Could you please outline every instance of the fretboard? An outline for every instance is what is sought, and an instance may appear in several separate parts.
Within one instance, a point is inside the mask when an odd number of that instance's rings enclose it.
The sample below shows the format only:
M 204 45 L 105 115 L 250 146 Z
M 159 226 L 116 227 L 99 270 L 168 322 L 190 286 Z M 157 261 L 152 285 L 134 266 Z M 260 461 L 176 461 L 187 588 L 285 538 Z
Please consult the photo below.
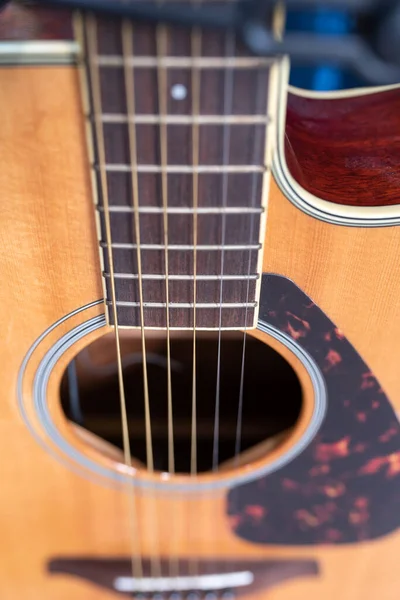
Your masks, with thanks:
M 86 109 L 90 132 L 90 148 L 105 299 L 109 324 L 114 324 L 116 313 L 119 326 L 140 327 L 166 328 L 168 311 L 170 328 L 185 329 L 195 326 L 200 329 L 232 329 L 256 326 L 266 206 L 269 182 L 269 164 L 272 142 L 268 124 L 276 117 L 271 112 L 271 72 L 274 67 L 270 59 L 249 56 L 231 33 L 176 29 L 89 18 L 81 24 L 80 35 L 86 69 L 88 99 Z

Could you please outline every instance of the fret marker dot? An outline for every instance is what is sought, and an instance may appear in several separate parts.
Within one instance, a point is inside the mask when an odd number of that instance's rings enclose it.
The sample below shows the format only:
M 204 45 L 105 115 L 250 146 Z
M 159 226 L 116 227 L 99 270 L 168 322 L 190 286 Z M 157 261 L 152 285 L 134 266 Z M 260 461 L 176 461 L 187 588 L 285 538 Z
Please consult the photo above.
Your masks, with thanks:
M 184 85 L 180 84 L 176 84 L 172 86 L 171 91 L 171 95 L 173 99 L 178 100 L 183 100 L 186 98 L 187 94 L 187 89 Z

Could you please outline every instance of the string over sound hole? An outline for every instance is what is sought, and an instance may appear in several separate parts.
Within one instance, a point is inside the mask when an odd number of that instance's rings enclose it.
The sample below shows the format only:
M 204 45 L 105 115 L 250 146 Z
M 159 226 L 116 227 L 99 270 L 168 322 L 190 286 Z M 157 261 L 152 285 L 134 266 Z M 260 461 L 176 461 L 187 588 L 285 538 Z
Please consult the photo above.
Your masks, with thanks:
M 287 436 L 298 419 L 301 407 L 301 389 L 297 376 L 291 366 L 272 348 L 249 336 L 246 349 L 243 398 L 243 412 L 239 447 L 237 421 L 243 342 L 242 333 L 227 332 L 223 335 L 221 349 L 220 415 L 218 447 L 219 470 L 228 470 L 263 457 Z M 119 400 L 118 378 L 113 335 L 101 338 L 81 352 L 64 375 L 61 388 L 62 404 L 67 417 L 118 448 L 123 448 Z M 192 335 L 181 333 L 171 336 L 171 357 L 175 472 L 190 473 L 192 366 Z M 218 349 L 218 333 L 197 333 L 197 434 L 198 472 L 212 471 L 216 376 L 216 357 Z M 147 360 L 154 462 L 155 470 L 168 472 L 167 364 L 165 339 L 153 332 L 147 339 Z M 142 357 L 138 333 L 126 332 L 121 338 L 125 391 L 128 415 L 131 450 L 136 466 L 146 468 L 146 449 Z

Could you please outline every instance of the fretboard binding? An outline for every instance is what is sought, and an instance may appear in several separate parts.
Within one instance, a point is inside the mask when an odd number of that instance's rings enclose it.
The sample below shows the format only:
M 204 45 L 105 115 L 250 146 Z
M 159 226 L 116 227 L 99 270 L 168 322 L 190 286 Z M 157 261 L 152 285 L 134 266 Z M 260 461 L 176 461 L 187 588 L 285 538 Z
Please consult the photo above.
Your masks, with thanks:
M 241 280 L 256 280 L 259 278 L 259 274 L 241 275 L 202 275 L 196 274 L 196 280 L 209 281 L 234 280 L 232 281 Z M 169 274 L 167 279 L 174 281 L 190 281 L 194 280 L 194 275 L 173 275 Z M 123 273 L 114 273 L 114 279 L 132 279 L 136 280 L 139 278 L 139 274 Z M 165 280 L 165 274 L 142 274 L 142 280 Z M 103 277 L 109 278 L 112 276 L 107 272 L 103 272 Z
M 101 67 L 122 67 L 126 65 L 136 68 L 152 68 L 160 67 L 167 68 L 195 68 L 199 69 L 232 68 L 241 69 L 263 67 L 270 67 L 276 59 L 272 58 L 254 57 L 225 57 L 197 57 L 199 58 L 167 56 L 162 58 L 151 56 L 137 56 L 127 59 L 119 55 L 98 55 L 94 58 L 94 62 Z
M 255 165 L 200 165 L 196 167 L 185 165 L 167 165 L 166 167 L 162 167 L 159 165 L 137 165 L 134 170 L 139 173 L 160 173 L 164 172 L 171 173 L 227 173 L 263 173 L 267 170 L 265 166 Z M 109 172 L 132 172 L 132 168 L 130 164 L 112 164 L 108 163 L 103 165 L 104 169 Z M 95 170 L 99 169 L 99 165 L 94 165 L 91 167 Z
M 197 246 L 186 244 L 168 244 L 168 251 L 183 251 L 187 250 L 192 251 L 195 247 L 197 251 L 218 251 L 222 250 L 227 251 L 234 251 L 261 250 L 262 244 L 217 245 L 195 245 Z M 137 249 L 137 245 L 130 243 L 122 243 L 114 242 L 110 244 L 112 249 Z M 140 250 L 165 250 L 165 246 L 162 244 L 140 244 Z M 108 248 L 108 243 L 100 240 L 99 245 L 103 248 Z
M 104 123 L 113 123 L 117 124 L 124 123 L 133 122 L 137 124 L 160 124 L 189 125 L 198 124 L 202 125 L 225 124 L 262 124 L 266 125 L 270 123 L 270 118 L 265 115 L 230 115 L 226 116 L 218 115 L 202 115 L 198 116 L 174 115 L 168 115 L 164 116 L 160 115 L 144 114 L 139 114 L 129 117 L 124 114 L 113 114 L 103 113 L 99 118 Z M 93 118 L 91 115 L 87 115 L 89 120 Z
M 210 303 L 188 303 L 170 303 L 168 304 L 168 309 L 180 309 L 184 308 L 193 309 L 195 305 L 196 309 L 204 309 L 235 308 L 257 308 L 257 302 L 240 302 L 220 303 L 216 302 Z M 166 302 L 143 302 L 143 308 L 166 308 L 167 306 Z M 126 307 L 140 307 L 140 302 L 117 301 L 115 306 Z M 107 306 L 112 306 L 112 301 L 108 300 L 106 302 Z
M 241 207 L 199 207 L 195 208 L 191 207 L 169 207 L 165 210 L 169 214 L 249 214 L 261 214 L 264 210 L 263 208 Z M 130 206 L 108 205 L 108 212 L 121 213 L 132 213 L 136 212 L 135 207 Z M 164 214 L 165 211 L 163 207 L 147 206 L 140 206 L 137 210 L 137 212 L 147 214 Z M 105 211 L 105 207 L 97 205 L 96 207 L 98 211 L 103 212 Z

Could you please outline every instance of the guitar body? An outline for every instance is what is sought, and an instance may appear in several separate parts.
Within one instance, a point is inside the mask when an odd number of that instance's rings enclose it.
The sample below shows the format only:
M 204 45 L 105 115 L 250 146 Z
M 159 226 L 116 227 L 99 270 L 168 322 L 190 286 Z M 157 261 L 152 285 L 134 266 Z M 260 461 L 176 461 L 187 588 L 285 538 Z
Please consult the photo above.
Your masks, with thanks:
M 400 382 L 396 357 L 400 355 L 400 280 L 398 266 L 400 231 L 398 226 L 345 225 L 307 214 L 286 195 L 277 169 L 269 196 L 263 258 L 259 327 L 249 333 L 273 348 L 289 362 L 300 382 L 304 399 L 301 414 L 289 437 L 264 457 L 234 469 L 234 483 L 212 486 L 223 479 L 218 473 L 204 476 L 206 484 L 196 493 L 183 485 L 163 492 L 158 473 L 138 475 L 144 485 L 134 492 L 138 522 L 135 539 L 151 568 L 155 555 L 184 564 L 205 564 L 205 572 L 251 570 L 260 574 L 256 586 L 239 594 L 247 600 L 334 599 L 338 598 L 397 600 L 400 586 L 397 558 L 400 548 L 399 526 L 400 486 L 400 433 L 396 415 L 400 410 Z M 60 408 L 60 383 L 67 365 L 79 351 L 114 328 L 105 324 L 103 297 L 78 72 L 75 66 L 1 66 L 0 109 L 5 118 L 0 133 L 2 211 L 1 216 L 1 330 L 3 334 L 0 363 L 1 547 L 0 586 L 2 598 L 100 600 L 119 596 L 112 584 L 120 567 L 125 574 L 132 549 L 129 494 L 119 480 L 106 479 L 105 472 L 123 473 L 123 465 L 110 447 L 71 423 Z M 392 199 L 398 188 L 397 168 L 374 162 L 372 152 L 370 188 L 376 182 L 376 197 L 384 180 Z M 62 440 L 82 458 L 78 459 L 44 429 L 37 387 L 44 387 L 48 415 Z M 326 173 L 325 187 L 333 189 L 350 175 L 339 169 Z M 374 144 L 380 127 L 379 114 L 370 129 L 363 128 L 363 136 Z M 258 401 L 279 402 L 281 398 L 270 396 L 267 376 Z M 269 473 L 268 466 L 294 449 L 293 457 Z M 395 165 L 397 147 L 386 139 L 385 151 Z M 346 219 L 346 211 L 329 198 L 331 212 Z M 307 144 L 318 143 L 318 124 L 309 130 Z M 359 147 L 353 146 L 346 164 L 359 161 Z M 366 111 L 380 93 L 362 96 Z M 305 433 L 315 427 L 314 435 L 300 448 Z M 399 92 L 392 91 L 388 101 L 399 104 Z M 248 473 L 260 468 L 264 474 L 246 480 Z M 287 135 L 296 136 L 295 115 Z M 316 115 L 321 99 L 311 98 Z M 292 144 L 301 155 L 299 136 Z M 399 207 L 392 201 L 390 219 Z M 89 323 L 93 324 L 83 335 L 77 334 Z M 363 176 L 369 177 L 366 155 Z M 292 89 L 289 103 L 297 99 Z

